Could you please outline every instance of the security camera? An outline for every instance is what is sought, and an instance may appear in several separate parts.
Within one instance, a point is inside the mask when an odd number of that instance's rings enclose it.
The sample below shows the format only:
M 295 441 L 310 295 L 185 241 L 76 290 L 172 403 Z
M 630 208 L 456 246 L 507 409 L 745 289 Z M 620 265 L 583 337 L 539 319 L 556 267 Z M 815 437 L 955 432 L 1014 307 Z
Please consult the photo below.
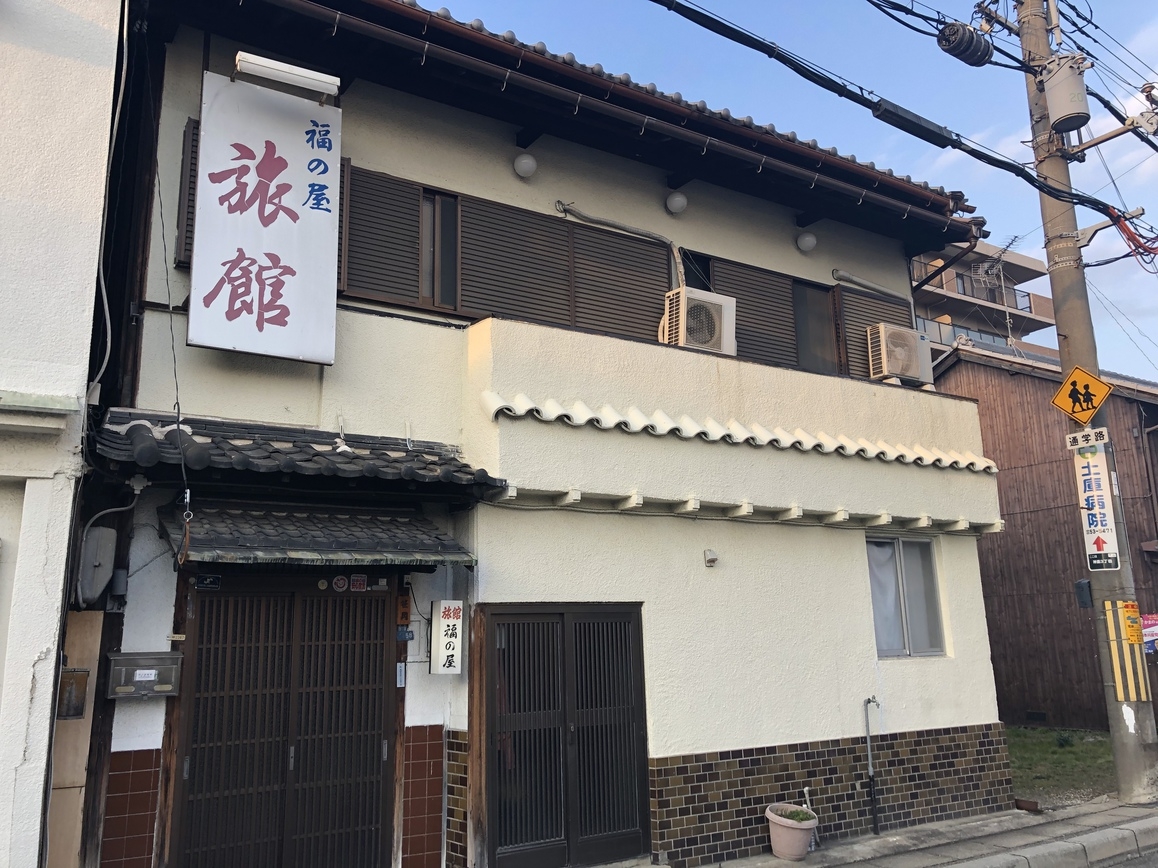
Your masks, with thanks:
M 706 567 L 714 567 L 718 561 L 718 557 L 715 551 L 710 549 L 704 550 L 704 562 Z

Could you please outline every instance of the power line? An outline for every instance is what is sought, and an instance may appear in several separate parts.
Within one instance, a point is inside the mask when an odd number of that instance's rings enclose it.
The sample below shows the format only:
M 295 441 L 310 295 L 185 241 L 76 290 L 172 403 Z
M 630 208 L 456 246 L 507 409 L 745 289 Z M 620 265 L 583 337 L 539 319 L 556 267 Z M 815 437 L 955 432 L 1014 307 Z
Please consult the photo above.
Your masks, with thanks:
M 1071 9 L 1081 19 L 1101 32 L 1141 64 L 1149 72 L 1158 78 L 1158 71 L 1120 42 L 1111 34 L 1093 20 L 1093 11 L 1088 2 L 1086 3 L 1089 14 L 1084 14 L 1069 0 L 1060 0 L 1063 4 Z M 1150 75 L 1143 75 L 1147 79 Z
M 1110 308 L 1104 295 L 1094 284 L 1087 279 L 1087 284 L 1095 298 L 1127 338 L 1154 369 L 1158 372 L 1158 366 L 1125 328 L 1114 313 Z M 1135 325 L 1135 329 L 1139 328 Z

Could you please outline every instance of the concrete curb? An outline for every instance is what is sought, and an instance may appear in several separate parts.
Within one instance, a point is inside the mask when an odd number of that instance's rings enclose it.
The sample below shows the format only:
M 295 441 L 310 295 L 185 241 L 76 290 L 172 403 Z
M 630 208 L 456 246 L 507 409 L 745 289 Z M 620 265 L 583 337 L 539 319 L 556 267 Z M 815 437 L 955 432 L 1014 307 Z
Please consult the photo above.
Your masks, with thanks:
M 1140 856 L 1136 837 L 1133 831 L 1127 828 L 1112 827 L 1097 830 L 1071 838 L 1070 842 L 1080 844 L 1085 849 L 1088 866 L 1108 866 Z
M 1067 841 L 1054 841 L 1012 851 L 1010 855 L 1024 859 L 1030 868 L 1089 868 L 1086 852 L 1082 845 Z

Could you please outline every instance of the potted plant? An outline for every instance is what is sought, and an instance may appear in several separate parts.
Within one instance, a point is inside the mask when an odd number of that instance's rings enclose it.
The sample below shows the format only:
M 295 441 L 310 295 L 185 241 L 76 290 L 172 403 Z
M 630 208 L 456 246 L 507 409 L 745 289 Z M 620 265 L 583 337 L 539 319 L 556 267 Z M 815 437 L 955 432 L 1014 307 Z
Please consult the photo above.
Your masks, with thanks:
M 786 860 L 799 861 L 805 858 L 813 832 L 818 823 L 817 815 L 810 810 L 790 803 L 774 803 L 766 809 L 765 815 L 769 823 L 770 841 L 773 855 Z

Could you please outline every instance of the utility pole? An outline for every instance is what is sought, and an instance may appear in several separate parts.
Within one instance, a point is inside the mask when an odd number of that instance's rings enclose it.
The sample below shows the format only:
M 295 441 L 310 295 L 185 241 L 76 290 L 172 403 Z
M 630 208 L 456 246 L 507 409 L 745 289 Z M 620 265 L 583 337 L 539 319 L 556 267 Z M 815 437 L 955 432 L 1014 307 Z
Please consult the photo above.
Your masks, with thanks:
M 1114 518 L 1122 538 L 1120 571 L 1102 570 L 1088 572 L 1093 597 L 1097 644 L 1120 800 L 1129 804 L 1158 801 L 1158 741 L 1151 702 L 1118 702 L 1115 679 L 1119 677 L 1112 662 L 1105 602 L 1136 601 L 1130 545 L 1125 536 L 1125 517 L 1115 475 L 1111 493 Z M 1100 374 L 1074 205 L 1040 193 L 1040 205 L 1044 228 L 1048 268 L 1063 376 L 1076 364 L 1095 374 Z M 1071 190 L 1069 163 L 1059 152 L 1065 145 L 1064 136 L 1053 131 L 1044 91 L 1037 76 L 1026 74 L 1026 81 L 1036 168 L 1039 177 L 1064 190 Z M 1044 62 L 1052 56 L 1045 0 L 1015 0 L 1018 33 L 1025 63 L 1042 73 Z M 1090 423 L 1105 425 L 1104 409 Z M 1110 471 L 1114 472 L 1112 447 L 1109 451 Z M 1147 678 L 1144 666 L 1137 677 Z

